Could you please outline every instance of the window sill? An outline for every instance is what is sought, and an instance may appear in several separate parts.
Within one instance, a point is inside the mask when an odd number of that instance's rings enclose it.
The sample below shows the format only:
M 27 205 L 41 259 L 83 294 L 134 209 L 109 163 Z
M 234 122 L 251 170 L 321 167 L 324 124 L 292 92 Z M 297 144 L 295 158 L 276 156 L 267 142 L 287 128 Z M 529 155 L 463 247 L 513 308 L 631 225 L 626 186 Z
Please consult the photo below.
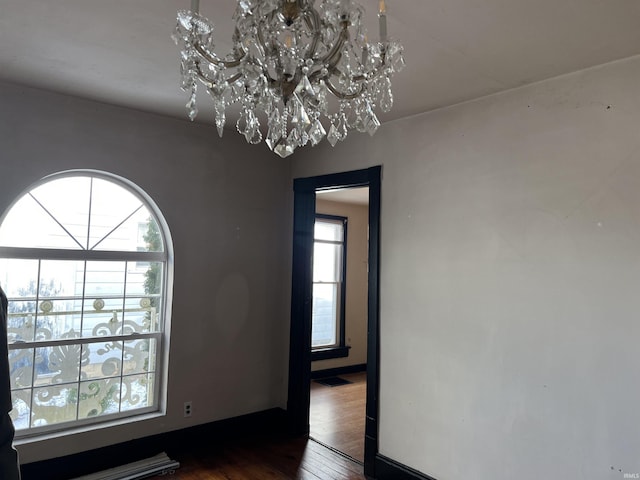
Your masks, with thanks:
M 67 436 L 88 433 L 104 429 L 130 425 L 136 422 L 152 420 L 158 418 L 166 416 L 166 412 L 161 410 L 118 418 L 107 421 L 82 425 L 74 425 L 64 429 L 46 432 L 28 433 L 24 433 L 16 432 L 13 444 L 15 446 L 26 445 L 43 441 L 56 440 Z
M 349 353 L 350 346 L 336 346 L 338 347 L 321 348 L 312 350 L 311 355 L 311 360 L 314 361 L 348 357 Z

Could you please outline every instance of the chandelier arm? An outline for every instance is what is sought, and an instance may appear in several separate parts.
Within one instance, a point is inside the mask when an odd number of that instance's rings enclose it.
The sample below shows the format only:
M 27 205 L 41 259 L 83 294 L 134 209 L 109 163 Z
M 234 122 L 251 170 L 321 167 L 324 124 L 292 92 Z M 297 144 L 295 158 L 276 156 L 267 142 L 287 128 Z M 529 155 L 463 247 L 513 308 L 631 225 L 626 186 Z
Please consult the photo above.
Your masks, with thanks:
M 259 22 L 256 29 L 257 33 L 257 39 L 260 46 L 266 57 L 270 50 L 267 45 L 264 39 L 264 35 L 262 29 L 264 22 Z M 266 66 L 262 66 L 262 70 L 264 75 L 267 79 L 268 83 L 271 85 L 277 83 L 277 80 L 271 77 Z M 272 19 L 274 14 L 272 11 L 269 15 L 269 19 Z
M 242 73 L 239 72 L 225 80 L 230 86 L 233 82 L 234 83 L 241 78 L 242 78 Z
M 313 83 L 316 81 L 320 81 L 323 80 L 328 77 L 327 75 L 323 73 L 322 68 L 318 68 L 318 69 L 307 75 L 310 82 Z
M 359 97 L 363 93 L 364 89 L 363 84 L 360 84 L 357 92 L 350 94 L 344 93 L 339 91 L 333 86 L 328 78 L 323 78 L 324 83 L 332 94 L 341 100 L 353 100 Z
M 201 68 L 200 61 L 196 61 L 195 66 L 196 64 L 196 74 L 201 83 L 205 85 L 205 87 L 209 88 L 209 89 L 214 87 L 216 83 L 205 74 Z
M 197 75 L 200 81 L 208 88 L 213 88 L 217 83 L 211 79 L 204 74 L 200 67 L 199 63 L 196 64 L 197 70 Z M 236 74 L 226 79 L 225 78 L 225 82 L 230 85 L 238 80 L 242 77 L 242 73 L 236 73 Z
M 382 74 L 383 71 L 386 66 L 386 50 L 382 48 L 381 55 L 381 60 L 379 64 L 366 75 L 362 74 L 352 77 L 352 81 L 358 82 L 362 82 L 367 80 L 373 78 L 377 77 Z M 340 73 L 340 72 L 336 69 Z
M 342 55 L 342 50 L 346 41 L 349 39 L 348 25 L 347 21 L 342 23 L 343 28 L 340 33 L 338 38 L 332 49 L 328 52 L 326 56 L 319 61 L 323 64 L 327 65 L 331 68 L 335 67 L 339 61 Z
M 200 56 L 208 62 L 218 66 L 223 66 L 226 68 L 233 68 L 239 66 L 242 60 L 246 55 L 246 51 L 242 50 L 242 56 L 232 61 L 227 61 L 221 60 L 212 56 L 210 52 L 205 49 L 200 42 L 195 42 L 194 47 Z
M 379 66 L 371 71 L 368 75 L 362 74 L 356 75 L 350 78 L 350 82 L 360 83 L 360 94 L 362 91 L 364 86 L 363 83 L 368 79 L 377 77 L 382 74 L 385 66 L 385 57 L 383 52 L 382 60 Z M 332 74 L 341 75 L 345 74 L 341 70 L 337 68 L 333 68 L 331 71 Z M 321 79 L 327 83 L 329 80 L 329 75 Z M 315 75 L 314 79 L 318 77 Z
M 201 83 L 205 85 L 205 87 L 209 88 L 209 89 L 213 88 L 214 84 L 210 79 L 203 74 L 198 64 L 197 69 L 197 76 Z
M 313 33 L 313 37 L 306 56 L 307 59 L 312 59 L 316 53 L 321 34 L 320 31 L 320 17 L 318 13 L 314 8 L 309 8 L 305 13 L 304 19 L 307 26 Z
M 266 57 L 268 50 L 264 39 L 264 35 L 262 30 L 263 24 L 263 22 L 258 22 L 258 24 L 256 28 L 258 42 L 264 53 Z

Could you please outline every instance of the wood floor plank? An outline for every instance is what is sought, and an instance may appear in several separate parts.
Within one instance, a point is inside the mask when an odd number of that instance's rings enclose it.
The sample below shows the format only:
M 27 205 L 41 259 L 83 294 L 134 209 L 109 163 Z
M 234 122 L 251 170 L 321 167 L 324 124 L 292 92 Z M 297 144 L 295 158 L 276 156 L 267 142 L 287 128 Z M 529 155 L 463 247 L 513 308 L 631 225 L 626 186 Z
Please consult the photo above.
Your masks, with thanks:
M 352 382 L 351 384 L 342 385 L 334 387 L 325 386 L 313 381 L 311 385 L 310 420 L 310 437 L 343 453 L 360 462 L 364 462 L 364 440 L 366 408 L 366 372 L 341 375 L 341 377 Z

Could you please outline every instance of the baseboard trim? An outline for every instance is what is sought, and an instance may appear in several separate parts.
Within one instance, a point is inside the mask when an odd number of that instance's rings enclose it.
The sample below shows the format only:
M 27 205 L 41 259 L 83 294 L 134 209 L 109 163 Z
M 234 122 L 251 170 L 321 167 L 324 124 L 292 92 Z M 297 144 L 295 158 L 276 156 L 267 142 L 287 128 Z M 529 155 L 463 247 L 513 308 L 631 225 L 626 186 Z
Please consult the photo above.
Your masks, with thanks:
M 435 480 L 434 478 L 420 472 L 384 456 L 376 454 L 375 469 L 376 480 Z
M 198 439 L 207 438 L 213 445 L 230 439 L 271 432 L 286 431 L 282 426 L 288 424 L 287 412 L 279 408 L 272 409 L 170 432 L 128 441 L 94 450 L 82 452 L 75 454 L 21 465 L 22 480 L 68 480 L 144 459 L 166 451 L 170 455 L 188 450 Z
M 355 365 L 327 369 L 314 371 L 311 372 L 311 379 L 316 379 L 355 373 L 366 372 L 367 368 L 367 364 L 359 364 Z

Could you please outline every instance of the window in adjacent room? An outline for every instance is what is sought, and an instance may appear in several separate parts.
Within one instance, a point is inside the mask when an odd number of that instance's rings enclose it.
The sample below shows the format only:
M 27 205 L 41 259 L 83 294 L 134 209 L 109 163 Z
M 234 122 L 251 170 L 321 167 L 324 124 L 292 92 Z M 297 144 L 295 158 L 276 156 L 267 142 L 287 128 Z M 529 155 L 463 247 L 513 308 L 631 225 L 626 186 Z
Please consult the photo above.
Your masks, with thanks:
M 345 282 L 347 219 L 343 217 L 317 214 L 315 219 L 313 261 L 312 351 L 312 357 L 315 360 L 348 356 L 348 349 L 345 345 Z
M 71 171 L 47 177 L 18 198 L 0 220 L 0 283 L 9 298 L 8 334 L 10 374 L 13 403 L 12 417 L 19 437 L 113 420 L 161 410 L 162 357 L 169 311 L 168 298 L 171 243 L 167 226 L 158 209 L 142 190 L 122 178 L 96 171 Z

